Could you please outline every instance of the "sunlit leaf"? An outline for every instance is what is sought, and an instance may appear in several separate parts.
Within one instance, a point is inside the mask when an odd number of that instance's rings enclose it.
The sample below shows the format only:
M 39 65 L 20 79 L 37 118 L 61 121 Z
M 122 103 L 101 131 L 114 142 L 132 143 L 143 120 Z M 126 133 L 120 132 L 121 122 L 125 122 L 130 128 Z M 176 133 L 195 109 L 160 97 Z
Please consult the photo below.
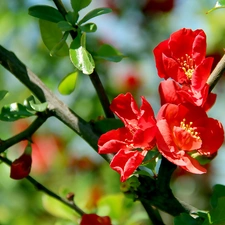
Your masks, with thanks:
M 209 13 L 217 9 L 224 8 L 225 8 L 225 0 L 218 0 L 213 8 L 208 11 L 207 13 Z
M 95 58 L 100 59 L 104 59 L 109 61 L 118 62 L 122 60 L 125 56 L 116 49 L 110 45 L 106 44 L 104 44 L 104 46 L 103 44 L 97 52 L 97 56 L 96 54 Z
M 64 78 L 63 79 L 60 83 L 58 87 L 59 92 L 64 95 L 68 95 L 72 93 L 74 91 L 76 84 L 78 75 L 78 71 L 77 71 L 70 73 Z
M 95 32 L 97 29 L 97 25 L 93 23 L 89 23 L 85 24 L 81 26 L 80 25 L 80 29 L 84 32 Z
M 93 18 L 99 16 L 103 14 L 106 14 L 111 12 L 113 11 L 109 8 L 98 8 L 96 9 L 95 9 L 86 14 L 79 22 L 78 25 L 80 25 Z
M 37 5 L 29 8 L 28 12 L 31 16 L 36 17 L 40 19 L 45 20 L 56 23 L 60 21 L 65 20 L 61 13 L 56 9 L 50 6 L 44 5 Z
M 69 50 L 70 58 L 73 64 L 77 69 L 81 71 L 85 74 L 89 74 L 93 73 L 95 66 L 94 60 L 93 59 L 90 53 L 82 46 L 81 46 L 77 49 L 71 49 Z
M 47 21 L 43 20 L 39 20 L 39 24 L 41 33 L 42 39 L 45 45 L 51 53 L 52 55 L 60 57 L 69 55 L 68 54 L 68 47 L 66 43 L 63 35 L 57 24 Z
M 84 8 L 85 8 L 90 4 L 92 0 L 71 0 L 71 4 L 74 11 L 77 12 Z
M 42 112 L 46 110 L 48 106 L 48 103 L 47 102 L 41 103 L 38 104 L 33 101 L 31 101 L 29 102 L 32 109 L 37 112 Z
M 34 115 L 34 114 L 28 111 L 27 107 L 19 103 L 12 103 L 12 104 L 4 106 L 2 108 L 0 116 L 0 120 L 7 121 L 15 121 L 19 119 L 29 117 Z
M 64 204 L 53 198 L 46 195 L 43 195 L 42 201 L 43 203 L 44 209 L 52 215 L 58 218 L 61 218 L 73 221 L 77 218 L 79 218 L 78 214 L 73 210 Z
M 8 91 L 4 90 L 0 90 L 0 102 L 3 98 L 4 100 L 4 98 L 8 93 Z

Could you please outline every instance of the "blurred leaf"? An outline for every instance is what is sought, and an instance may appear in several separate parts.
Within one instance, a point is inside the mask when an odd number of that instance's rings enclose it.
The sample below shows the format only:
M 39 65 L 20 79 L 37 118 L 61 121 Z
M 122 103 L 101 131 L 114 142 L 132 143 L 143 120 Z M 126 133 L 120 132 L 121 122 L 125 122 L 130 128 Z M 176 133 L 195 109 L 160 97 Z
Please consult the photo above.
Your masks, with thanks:
M 68 12 L 65 17 L 66 17 L 66 20 L 73 25 L 75 25 L 78 19 L 79 15 L 77 13 L 73 12 Z
M 42 39 L 45 45 L 48 49 L 49 51 L 53 51 L 50 53 L 55 55 L 53 56 L 67 56 L 68 54 L 68 47 L 65 41 L 65 35 L 63 36 L 61 31 L 56 23 L 54 23 L 47 21 L 43 20 L 39 20 L 39 24 L 41 33 Z
M 217 9 L 224 8 L 225 8 L 225 0 L 218 0 L 213 8 L 208 11 L 207 13 L 209 13 Z
M 74 91 L 76 84 L 78 75 L 78 71 L 77 71 L 70 73 L 64 77 L 62 81 L 60 83 L 58 87 L 59 92 L 64 95 L 68 95 L 72 93 Z
M 93 18 L 99 16 L 103 14 L 106 14 L 111 12 L 113 11 L 109 8 L 98 8 L 96 9 L 95 9 L 86 14 L 78 23 L 78 25 L 80 25 Z
M 86 7 L 90 4 L 92 0 L 71 0 L 71 4 L 74 11 L 77 12 Z
M 121 127 L 124 127 L 124 125 L 122 121 L 118 119 L 109 118 L 100 120 L 94 122 L 93 125 L 94 129 L 100 134 L 102 134 L 114 129 L 117 129 Z
M 202 223 L 202 219 L 199 218 L 195 219 L 188 214 L 186 213 L 181 213 L 179 216 L 175 217 L 174 221 L 174 225 L 201 225 Z
M 15 121 L 19 119 L 29 117 L 34 115 L 34 114 L 28 111 L 27 107 L 19 103 L 12 103 L 12 104 L 4 106 L 3 107 L 1 111 L 0 118 L 0 120 L 5 121 Z
M 81 26 L 80 25 L 80 29 L 84 32 L 95 32 L 97 29 L 97 25 L 93 23 L 89 23 L 85 24 Z
M 8 93 L 8 91 L 4 90 L 0 90 L 0 102 L 3 98 L 4 100 L 4 98 Z
M 43 195 L 42 201 L 45 209 L 47 211 L 54 216 L 57 216 L 55 217 L 69 220 L 74 221 L 75 219 L 80 217 L 75 211 L 57 200 L 49 196 L 45 195 Z
M 57 23 L 57 24 L 61 31 L 65 31 L 76 30 L 74 28 L 69 22 L 65 21 L 61 21 Z
M 69 50 L 70 58 L 72 62 L 77 69 L 81 71 L 85 74 L 89 74 L 88 75 L 92 73 L 95 67 L 95 63 L 90 53 L 82 46 L 81 46 L 77 49 L 71 49 Z
M 104 44 L 104 46 L 103 44 L 97 52 L 97 56 L 96 54 L 95 58 L 104 59 L 109 61 L 118 62 L 122 60 L 125 56 L 120 53 L 120 52 L 110 45 L 106 44 Z
M 35 5 L 37 6 L 33 6 L 28 9 L 28 12 L 31 16 L 36 17 L 40 19 L 45 20 L 56 23 L 60 21 L 65 20 L 61 13 L 56 9 L 50 6 L 44 5 Z
M 123 195 L 121 194 L 117 194 L 113 195 L 108 195 L 100 199 L 97 204 L 98 211 L 97 214 L 100 215 L 108 215 L 111 219 L 115 219 L 117 220 L 121 218 L 123 216 L 124 212 L 126 209 L 124 206 L 124 201 L 125 199 Z
M 220 197 L 225 197 L 225 187 L 224 185 L 216 184 L 213 188 L 213 192 L 210 203 L 212 204 L 210 205 L 214 208 L 217 206 L 218 200 Z

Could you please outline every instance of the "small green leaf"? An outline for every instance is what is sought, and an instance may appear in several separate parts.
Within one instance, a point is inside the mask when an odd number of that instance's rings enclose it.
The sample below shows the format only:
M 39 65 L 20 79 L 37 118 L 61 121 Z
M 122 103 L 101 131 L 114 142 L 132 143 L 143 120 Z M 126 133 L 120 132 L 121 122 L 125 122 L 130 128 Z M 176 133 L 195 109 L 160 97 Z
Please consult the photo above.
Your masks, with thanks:
M 0 102 L 3 98 L 4 100 L 4 98 L 8 93 L 8 91 L 4 90 L 0 90 Z
M 58 87 L 59 92 L 64 95 L 68 95 L 72 93 L 74 91 L 76 84 L 78 75 L 78 71 L 77 71 L 70 73 L 64 77 L 62 81 L 60 83 Z
M 71 49 L 69 50 L 70 58 L 73 64 L 77 69 L 81 71 L 85 74 L 89 74 L 93 73 L 95 67 L 95 63 L 93 59 L 91 54 L 82 46 L 81 46 L 77 49 Z
M 12 103 L 12 104 L 4 106 L 3 107 L 1 111 L 0 118 L 0 120 L 5 121 L 15 121 L 19 119 L 29 117 L 34 115 L 34 114 L 28 111 L 27 107 L 19 103 Z
M 213 8 L 208 11 L 207 13 L 209 13 L 217 9 L 224 8 L 225 8 L 225 0 L 218 0 Z
M 69 55 L 68 54 L 68 47 L 65 41 L 66 34 L 63 35 L 57 24 L 47 21 L 43 20 L 39 20 L 39 24 L 41 33 L 42 39 L 45 45 L 48 49 L 49 51 L 53 51 L 50 53 L 55 56 L 61 57 Z
M 95 32 L 97 29 L 97 25 L 93 23 L 89 23 L 85 24 L 81 26 L 80 25 L 80 29 L 84 32 Z
M 57 23 L 57 24 L 61 31 L 66 31 L 75 30 L 73 26 L 69 23 L 66 21 L 61 21 Z
M 35 100 L 34 96 L 31 95 L 31 96 L 27 98 L 24 102 L 24 107 L 25 105 L 27 109 L 31 111 L 42 112 L 46 110 L 48 106 L 48 103 L 47 102 L 41 103 L 37 103 L 37 100 Z
M 45 20 L 56 23 L 60 21 L 65 20 L 61 13 L 56 9 L 50 6 L 44 5 L 37 5 L 29 8 L 28 12 L 30 16 L 36 17 L 40 19 Z
M 75 12 L 79 12 L 81 9 L 85 8 L 90 4 L 92 0 L 71 0 L 71 4 L 73 9 Z
M 125 56 L 120 53 L 120 52 L 110 45 L 106 44 L 104 44 L 104 46 L 103 44 L 97 52 L 97 56 L 96 54 L 95 58 L 100 59 L 104 59 L 109 61 L 118 62 L 122 60 Z
M 93 18 L 99 16 L 103 14 L 106 14 L 111 12 L 113 11 L 109 8 L 98 8 L 96 9 L 95 9 L 86 14 L 78 23 L 78 25 L 80 25 Z

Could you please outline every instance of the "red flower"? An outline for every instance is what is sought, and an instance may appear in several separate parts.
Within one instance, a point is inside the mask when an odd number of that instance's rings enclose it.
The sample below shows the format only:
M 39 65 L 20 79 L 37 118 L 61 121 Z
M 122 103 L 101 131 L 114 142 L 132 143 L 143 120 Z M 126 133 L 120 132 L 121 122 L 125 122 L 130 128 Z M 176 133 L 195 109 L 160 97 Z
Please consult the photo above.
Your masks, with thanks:
M 24 152 L 19 158 L 14 161 L 13 162 L 11 166 L 10 177 L 17 180 L 22 179 L 28 176 L 30 172 L 31 168 L 32 161 L 31 154 Z
M 212 57 L 205 58 L 206 52 L 206 36 L 203 30 L 199 30 L 191 31 L 193 30 L 183 28 L 173 33 L 170 38 L 160 43 L 154 50 L 154 54 L 156 62 L 156 66 L 158 71 L 158 75 L 162 78 L 167 79 L 171 77 L 176 81 L 181 84 L 187 84 L 192 86 L 196 91 L 200 91 L 204 86 L 210 74 L 213 61 Z
M 102 135 L 98 141 L 99 151 L 100 154 L 112 153 L 116 153 L 112 160 L 110 164 L 111 168 L 118 172 L 121 176 L 121 182 L 125 181 L 137 168 L 142 162 L 144 158 L 148 151 L 152 149 L 155 145 L 156 122 L 154 117 L 154 113 L 150 105 L 143 96 L 142 99 L 142 104 L 139 110 L 133 96 L 129 93 L 125 94 L 121 94 L 114 99 L 110 107 L 113 112 L 122 120 L 125 126 L 116 130 L 112 130 Z
M 177 104 L 190 102 L 189 103 L 195 104 L 194 105 L 203 107 L 206 111 L 210 109 L 212 107 L 216 100 L 216 94 L 212 93 L 208 94 L 209 90 L 209 85 L 206 83 L 204 87 L 199 91 L 194 90 L 191 85 L 189 88 L 186 84 L 182 86 L 173 80 L 167 79 L 169 80 L 163 81 L 161 82 L 159 86 L 159 90 L 161 102 L 161 105 L 168 103 Z
M 107 216 L 101 217 L 95 214 L 84 214 L 82 217 L 80 224 L 81 225 L 92 225 L 90 224 L 97 225 L 112 225 L 111 222 L 110 218 Z
M 195 160 L 193 157 L 198 156 L 212 157 L 218 150 L 222 144 L 224 140 L 224 131 L 221 123 L 214 119 L 208 117 L 204 110 L 200 107 L 195 106 L 190 104 L 182 104 L 178 105 L 170 104 L 163 105 L 158 114 L 157 120 L 158 132 L 156 136 L 158 149 L 164 157 L 165 157 L 170 161 L 175 164 L 190 172 L 198 174 L 205 173 L 206 169 L 200 165 L 196 158 Z

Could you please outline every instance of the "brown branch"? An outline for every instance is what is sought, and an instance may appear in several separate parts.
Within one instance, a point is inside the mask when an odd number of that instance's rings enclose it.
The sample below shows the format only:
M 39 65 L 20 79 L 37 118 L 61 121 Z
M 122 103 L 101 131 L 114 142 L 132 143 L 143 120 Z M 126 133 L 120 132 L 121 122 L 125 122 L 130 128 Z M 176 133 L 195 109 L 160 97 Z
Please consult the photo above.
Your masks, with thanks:
M 97 144 L 99 136 L 93 131 L 91 124 L 85 121 L 69 108 L 68 108 L 66 104 L 61 101 L 47 88 L 43 82 L 18 59 L 14 53 L 7 50 L 0 45 L 0 64 L 8 70 L 27 87 L 28 87 L 41 102 L 47 102 L 48 104 L 49 115 L 55 116 L 57 118 L 74 131 L 86 141 L 93 149 L 98 150 Z M 109 162 L 111 161 L 111 155 L 100 155 Z
M 208 83 L 210 87 L 209 92 L 211 92 L 214 87 L 222 76 L 224 74 L 225 70 L 225 55 L 224 55 L 216 66 L 215 68 L 208 79 L 207 82 Z

